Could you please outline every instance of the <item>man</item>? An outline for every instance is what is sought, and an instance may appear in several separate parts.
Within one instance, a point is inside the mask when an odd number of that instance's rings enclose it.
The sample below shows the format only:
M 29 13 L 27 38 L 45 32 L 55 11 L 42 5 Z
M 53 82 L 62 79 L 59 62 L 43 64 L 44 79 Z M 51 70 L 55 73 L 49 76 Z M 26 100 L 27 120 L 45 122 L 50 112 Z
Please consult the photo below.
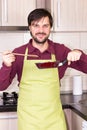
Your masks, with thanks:
M 28 19 L 28 25 L 32 38 L 27 44 L 17 48 L 12 52 L 11 51 L 7 51 L 3 53 L 3 65 L 0 71 L 0 90 L 4 90 L 5 89 L 9 86 L 16 74 L 17 74 L 19 83 L 19 91 L 18 106 L 17 110 L 18 114 L 18 130 L 67 130 L 64 116 L 60 99 L 60 85 L 59 80 L 64 76 L 65 70 L 69 67 L 73 68 L 82 72 L 87 73 L 87 55 L 82 52 L 83 51 L 77 50 L 71 50 L 62 44 L 57 43 L 57 44 L 50 40 L 48 38 L 50 34 L 51 28 L 53 24 L 53 20 L 51 15 L 47 10 L 43 9 L 35 9 L 29 14 Z M 66 58 L 68 62 L 63 66 L 51 68 L 39 69 L 36 65 L 36 63 L 50 62 L 59 61 L 64 61 Z M 23 54 L 26 56 L 22 56 L 18 54 Z

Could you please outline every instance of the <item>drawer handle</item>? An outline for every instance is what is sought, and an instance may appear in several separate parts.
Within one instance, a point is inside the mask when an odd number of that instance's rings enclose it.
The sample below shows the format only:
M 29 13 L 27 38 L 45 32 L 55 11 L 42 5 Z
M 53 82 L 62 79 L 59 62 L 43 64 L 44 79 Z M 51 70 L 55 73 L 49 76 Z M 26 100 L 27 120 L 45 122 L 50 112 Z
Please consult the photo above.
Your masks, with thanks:
M 8 22 L 8 0 L 3 0 L 2 3 L 2 18 L 3 22 Z
M 17 115 L 13 116 L 12 115 L 10 116 L 0 116 L 0 119 L 17 119 Z
M 60 6 L 61 5 L 60 0 L 58 0 L 57 7 L 57 25 L 59 28 L 60 24 L 60 9 L 61 11 Z

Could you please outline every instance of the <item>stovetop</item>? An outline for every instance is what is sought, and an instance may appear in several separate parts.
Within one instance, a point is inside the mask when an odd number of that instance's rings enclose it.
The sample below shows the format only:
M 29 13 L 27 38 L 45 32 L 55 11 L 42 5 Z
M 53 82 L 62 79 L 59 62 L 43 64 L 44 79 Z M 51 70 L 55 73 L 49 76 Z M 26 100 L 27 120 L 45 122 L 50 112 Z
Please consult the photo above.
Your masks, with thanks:
M 0 106 L 5 105 L 6 107 L 6 105 L 10 106 L 13 105 L 17 105 L 18 93 L 14 92 L 9 93 L 7 92 L 3 92 L 2 96 L 0 98 Z

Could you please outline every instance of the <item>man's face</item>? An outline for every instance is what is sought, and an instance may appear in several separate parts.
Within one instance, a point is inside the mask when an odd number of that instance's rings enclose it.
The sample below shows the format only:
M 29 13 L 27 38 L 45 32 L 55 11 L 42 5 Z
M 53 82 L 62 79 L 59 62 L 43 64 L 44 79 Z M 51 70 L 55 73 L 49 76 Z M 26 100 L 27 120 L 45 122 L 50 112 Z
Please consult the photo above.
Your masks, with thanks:
M 51 26 L 50 28 L 49 18 L 48 17 L 45 17 L 41 18 L 41 19 L 37 21 L 33 21 L 31 24 L 31 26 L 29 26 L 30 32 L 33 39 L 36 43 L 40 44 L 44 44 L 48 38 L 50 34 Z

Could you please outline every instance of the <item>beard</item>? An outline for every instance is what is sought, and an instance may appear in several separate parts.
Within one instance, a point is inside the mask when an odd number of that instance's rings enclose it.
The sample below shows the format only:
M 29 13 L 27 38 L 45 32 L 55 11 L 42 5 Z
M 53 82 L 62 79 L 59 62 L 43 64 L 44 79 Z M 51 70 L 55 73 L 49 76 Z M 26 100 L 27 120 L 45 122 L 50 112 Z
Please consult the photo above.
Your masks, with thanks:
M 48 39 L 49 35 L 48 35 L 41 41 L 36 37 L 31 33 L 33 32 L 30 32 L 31 35 L 34 40 L 37 44 L 44 44 Z M 47 35 L 45 33 L 37 33 L 36 35 L 40 34 Z

